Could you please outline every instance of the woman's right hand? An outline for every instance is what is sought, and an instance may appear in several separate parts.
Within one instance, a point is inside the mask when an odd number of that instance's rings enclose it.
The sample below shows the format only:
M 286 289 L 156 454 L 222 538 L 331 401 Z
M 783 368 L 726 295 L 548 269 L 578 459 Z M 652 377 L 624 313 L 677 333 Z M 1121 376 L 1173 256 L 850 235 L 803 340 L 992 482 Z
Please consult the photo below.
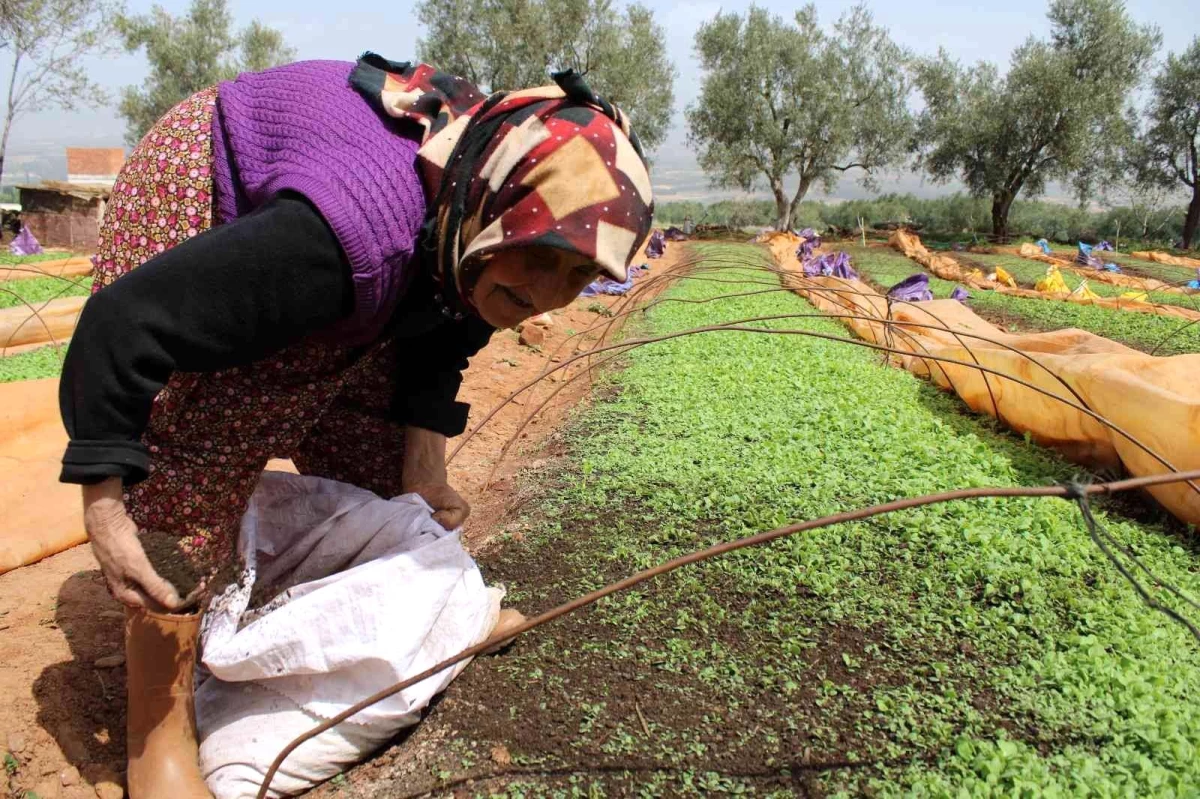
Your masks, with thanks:
M 137 525 L 127 514 L 123 501 L 123 487 L 120 478 L 113 477 L 96 484 L 83 486 L 84 524 L 95 556 L 105 577 L 111 594 L 119 601 L 128 606 L 170 611 L 176 610 L 185 604 L 172 584 L 158 575 L 148 559 L 137 535 Z

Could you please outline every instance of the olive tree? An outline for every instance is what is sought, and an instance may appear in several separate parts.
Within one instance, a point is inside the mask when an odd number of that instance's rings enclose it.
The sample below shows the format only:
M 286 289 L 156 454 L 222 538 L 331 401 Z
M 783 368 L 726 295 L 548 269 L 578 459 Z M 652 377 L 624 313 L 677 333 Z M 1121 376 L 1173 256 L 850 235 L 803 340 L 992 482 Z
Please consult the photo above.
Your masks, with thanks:
M 285 45 L 281 33 L 255 20 L 241 31 L 235 31 L 226 0 L 193 0 L 186 15 L 178 19 L 157 5 L 149 14 L 120 18 L 119 27 L 126 49 L 132 53 L 144 47 L 151 72 L 141 87 L 125 87 L 119 109 L 126 122 L 126 141 L 134 146 L 163 114 L 176 104 L 198 91 L 234 77 L 242 71 L 258 71 L 294 60 L 294 51 Z
M 920 166 L 937 182 L 961 177 L 972 195 L 991 199 L 992 234 L 1003 241 L 1009 234 L 1009 213 L 1017 196 L 1033 197 L 1043 194 L 1049 180 L 1070 182 L 1082 201 L 1090 193 L 1095 179 L 1117 160 L 1113 156 L 1128 136 L 1126 106 L 1161 39 L 1156 29 L 1135 25 L 1119 0 L 1054 0 L 1047 11 L 1052 30 L 1047 41 L 1031 37 L 1014 52 L 1006 75 L 989 62 L 963 68 L 943 52 L 918 64 L 915 81 L 924 99 L 913 144 Z
M 862 5 L 850 9 L 827 32 L 819 27 L 815 8 L 809 4 L 788 21 L 754 5 L 746 14 L 723 13 L 699 27 L 694 46 L 704 73 L 699 99 L 686 110 L 689 140 L 697 149 L 699 162 L 714 186 L 749 191 L 765 183 L 774 197 L 776 229 L 789 228 L 798 207 L 814 183 L 831 188 L 842 174 L 855 169 L 864 185 L 873 186 L 876 172 L 904 158 L 904 147 L 912 121 L 906 103 L 909 92 L 905 53 Z M 785 191 L 785 179 L 794 176 L 798 183 L 794 193 Z
M 1182 234 L 1183 247 L 1191 247 L 1200 226 L 1200 36 L 1180 55 L 1171 54 L 1153 82 L 1152 96 L 1147 109 L 1147 128 L 1135 147 L 1135 167 L 1140 184 L 1165 189 L 1184 189 L 1190 194 Z
M 103 105 L 108 96 L 89 76 L 82 62 L 83 57 L 109 52 L 113 26 L 121 5 L 110 0 L 3 0 L 0 4 L 0 49 L 13 60 L 6 76 L 7 94 L 3 112 L 3 129 L 0 135 L 0 175 L 2 175 L 8 140 L 13 124 L 26 113 L 52 107 L 67 109 Z
M 524 88 L 548 84 L 551 72 L 571 67 L 584 75 L 595 92 L 625 110 L 645 148 L 652 149 L 664 140 L 672 112 L 675 69 L 667 57 L 663 30 L 648 7 L 633 2 L 621 10 L 609 0 L 425 0 L 417 5 L 417 15 L 428 31 L 418 44 L 419 57 L 440 69 L 464 77 L 486 92 Z

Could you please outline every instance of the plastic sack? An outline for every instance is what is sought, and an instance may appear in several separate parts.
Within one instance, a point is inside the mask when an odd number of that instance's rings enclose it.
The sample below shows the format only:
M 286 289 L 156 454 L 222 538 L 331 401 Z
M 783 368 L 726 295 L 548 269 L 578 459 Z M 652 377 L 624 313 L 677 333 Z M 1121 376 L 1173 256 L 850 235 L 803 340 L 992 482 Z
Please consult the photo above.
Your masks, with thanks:
M 815 250 L 819 248 L 822 242 L 818 234 L 811 228 L 805 228 L 799 232 L 799 236 L 803 239 L 796 251 L 797 257 L 802 261 L 813 257 Z
M 623 282 L 618 282 L 607 277 L 598 278 L 586 287 L 578 296 L 587 297 L 602 295 L 622 295 L 626 293 L 633 287 L 635 278 L 644 272 L 649 271 L 649 267 L 645 264 L 630 267 L 627 272 L 627 279 Z
M 848 279 L 857 279 L 858 275 L 851 265 L 849 254 L 843 250 L 836 253 L 829 253 L 802 261 L 802 267 L 805 275 L 810 277 L 819 276 L 830 276 Z
M 970 296 L 969 292 L 964 288 L 960 286 L 956 286 L 950 294 L 950 299 L 956 300 L 960 302 L 965 302 Z
M 1001 284 L 1012 288 L 1016 288 L 1017 284 L 1013 276 L 1001 267 L 997 267 L 994 272 L 988 275 L 987 279 L 993 282 L 997 282 Z
M 660 258 L 664 255 L 666 247 L 666 241 L 663 232 L 659 230 L 655 230 L 651 235 L 645 250 L 646 257 L 653 259 Z
M 1096 269 L 1102 269 L 1103 265 L 1099 258 L 1092 255 L 1093 247 L 1083 242 L 1078 242 L 1078 250 L 1075 260 L 1078 264 Z
M 11 255 L 18 256 L 38 255 L 43 253 L 43 248 L 26 225 L 22 225 L 20 231 L 10 244 L 9 249 Z
M 929 301 L 934 298 L 929 286 L 929 276 L 924 273 L 917 273 L 906 278 L 890 288 L 886 294 L 889 298 L 900 301 L 911 302 Z
M 1052 255 L 1052 251 L 1048 241 L 1044 238 L 1035 241 L 1035 246 L 1041 249 L 1042 253 L 1045 255 Z
M 1093 249 L 1096 251 L 1115 251 L 1115 248 L 1106 240 L 1101 240 Z
M 1130 292 L 1125 292 L 1120 295 L 1121 299 L 1137 302 L 1150 302 L 1148 292 L 1128 291 Z
M 1103 263 L 1102 268 L 1103 271 L 1113 273 L 1118 273 L 1118 274 L 1122 272 L 1121 268 L 1117 264 L 1113 263 Z
M 363 699 L 485 639 L 495 627 L 503 590 L 486 588 L 475 564 L 462 546 L 457 531 L 449 532 L 433 521 L 430 507 L 416 494 L 385 500 L 366 490 L 333 481 L 278 472 L 264 472 L 243 520 L 239 548 L 247 568 L 240 579 L 215 599 L 205 617 L 201 637 L 203 661 L 195 697 L 202 773 L 217 799 L 253 798 L 278 751 L 301 733 Z M 359 762 L 403 728 L 417 722 L 424 707 L 460 672 L 462 665 L 427 679 L 367 709 L 295 750 L 275 778 L 270 797 L 297 794 Z M 247 610 L 255 585 L 283 590 L 259 609 Z
M 1090 300 L 1099 299 L 1100 295 L 1091 290 L 1086 279 L 1081 281 L 1079 285 L 1069 293 L 1071 297 L 1087 299 Z
M 1070 289 L 1061 274 L 1058 268 L 1054 266 L 1050 266 L 1043 277 L 1036 282 L 1035 289 L 1040 292 L 1051 293 L 1069 293 Z

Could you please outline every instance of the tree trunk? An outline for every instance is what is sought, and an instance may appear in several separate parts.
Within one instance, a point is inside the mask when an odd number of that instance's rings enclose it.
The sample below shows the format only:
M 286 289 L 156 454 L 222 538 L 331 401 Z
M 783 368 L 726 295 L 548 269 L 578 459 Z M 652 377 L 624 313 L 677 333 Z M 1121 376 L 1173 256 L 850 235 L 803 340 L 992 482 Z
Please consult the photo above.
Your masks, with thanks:
M 787 230 L 792 229 L 795 214 L 803 199 L 806 195 L 812 181 L 802 175 L 796 192 L 789 206 L 787 221 Z
M 1189 204 L 1182 233 L 1182 245 L 1184 249 L 1190 248 L 1200 222 L 1200 181 L 1193 188 L 1192 198 Z
M 22 47 L 18 41 L 11 70 L 5 106 L 5 110 L 2 139 L 0 139 L 0 179 L 2 181 L 4 161 L 11 127 L 17 112 L 17 102 L 14 97 L 15 85 L 23 53 Z
M 783 186 L 782 179 L 774 178 L 771 181 L 771 187 L 775 202 L 776 208 L 776 219 L 774 227 L 776 231 L 785 231 L 790 227 L 791 209 L 792 207 L 784 191 Z
M 1009 239 L 1008 218 L 1013 198 L 1013 194 L 1006 192 L 998 192 L 993 194 L 992 213 L 992 233 L 996 244 L 1007 244 Z

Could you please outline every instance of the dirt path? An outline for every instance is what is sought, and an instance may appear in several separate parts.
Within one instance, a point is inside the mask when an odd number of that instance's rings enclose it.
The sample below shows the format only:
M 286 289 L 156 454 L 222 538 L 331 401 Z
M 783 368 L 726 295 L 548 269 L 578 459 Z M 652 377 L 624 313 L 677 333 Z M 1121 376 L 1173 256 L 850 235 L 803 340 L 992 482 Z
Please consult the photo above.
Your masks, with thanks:
M 89 547 L 81 546 L 0 576 L 0 664 L 0 757 L 6 750 L 16 757 L 6 784 L 0 776 L 0 797 L 24 797 L 32 789 L 40 799 L 81 799 L 120 796 L 124 763 L 124 672 L 122 648 L 122 608 L 108 594 Z M 450 468 L 450 481 L 471 503 L 473 510 L 464 540 L 476 552 L 506 529 L 506 523 L 524 500 L 512 477 L 524 466 L 539 467 L 554 448 L 554 434 L 563 419 L 588 391 L 585 380 L 560 392 L 554 403 L 533 422 L 503 464 L 489 490 L 483 487 L 500 451 L 529 409 L 525 401 L 507 407 L 463 449 Z M 501 331 L 471 362 L 459 399 L 472 404 L 469 429 L 509 394 L 541 373 L 555 347 L 572 332 L 585 330 L 603 319 L 593 309 L 597 302 L 610 307 L 618 297 L 585 298 L 552 315 L 554 323 L 540 349 L 521 345 L 515 331 Z M 656 271 L 678 260 L 682 248 L 674 247 L 666 259 L 650 262 Z

